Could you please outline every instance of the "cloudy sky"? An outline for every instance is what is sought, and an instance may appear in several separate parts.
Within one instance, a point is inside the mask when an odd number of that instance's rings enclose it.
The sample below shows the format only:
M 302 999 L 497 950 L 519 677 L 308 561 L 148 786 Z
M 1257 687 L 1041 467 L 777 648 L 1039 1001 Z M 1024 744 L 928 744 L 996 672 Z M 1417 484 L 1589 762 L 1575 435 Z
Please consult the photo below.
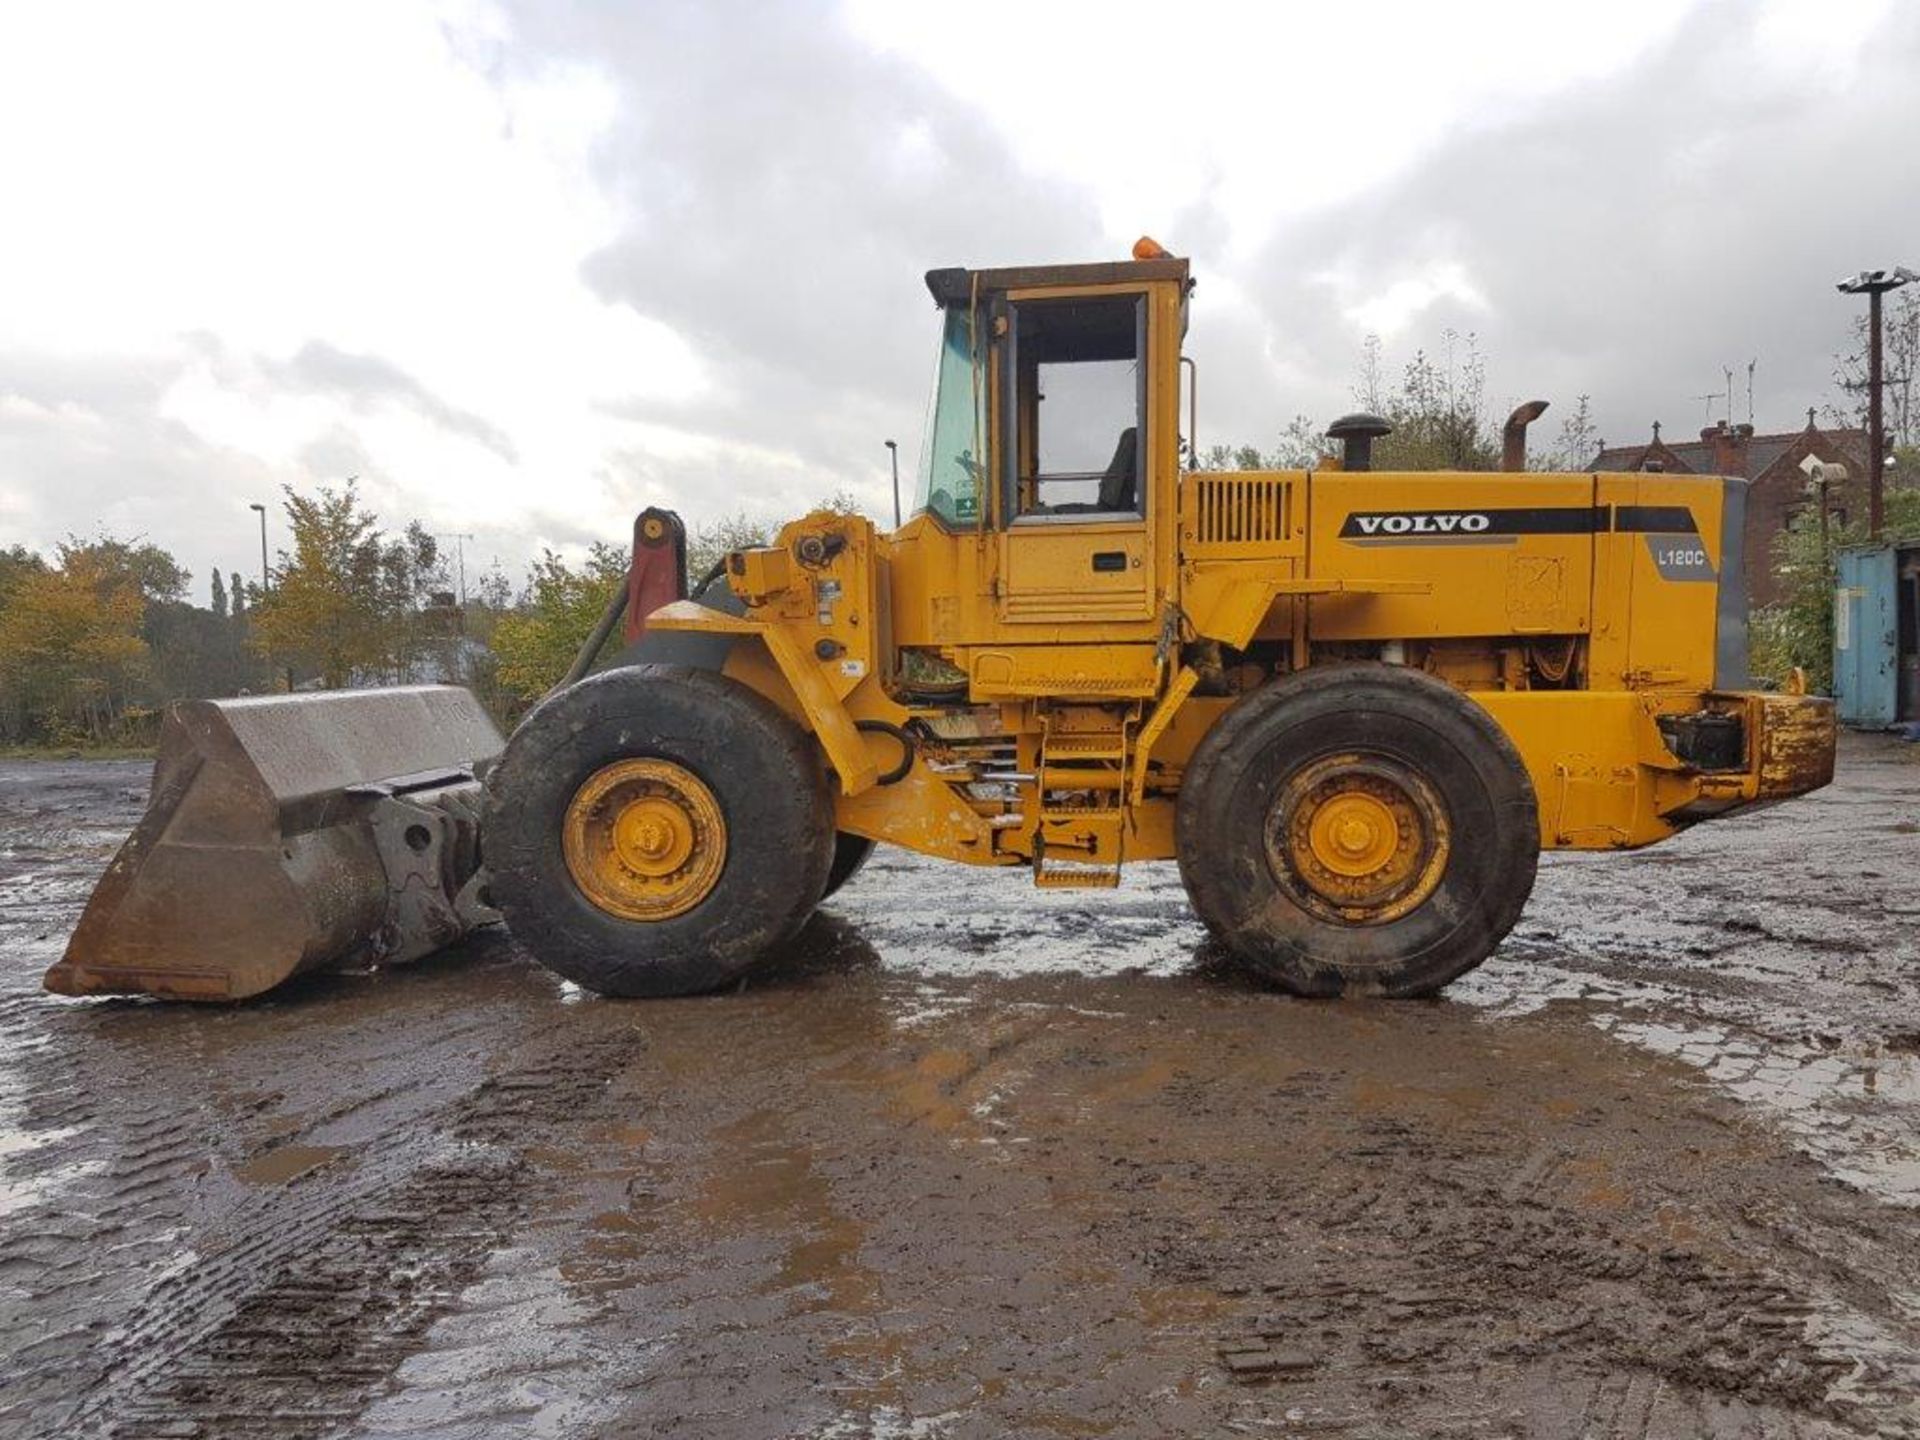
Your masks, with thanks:
M 1538 394 L 1565 408 L 1588 392 L 1606 439 L 1697 430 L 1725 366 L 1756 367 L 1756 421 L 1782 429 L 1830 398 L 1829 373 L 1852 313 L 1831 282 L 1852 269 L 1920 259 L 1920 6 L 1882 0 L 1312 5 L 729 3 L 166 4 L 10 5 L 0 18 L 0 542 L 47 547 L 67 533 L 140 535 L 174 550 L 196 572 L 259 567 L 251 502 L 353 475 L 386 521 L 472 534 L 470 566 L 620 536 L 637 508 L 664 502 L 696 521 L 738 508 L 781 515 L 843 486 L 885 514 L 885 437 L 915 455 L 934 345 L 926 267 L 1118 258 L 1143 231 L 1193 259 L 1200 281 L 1189 348 L 1202 368 L 1201 439 L 1271 442 L 1290 416 L 1346 410 L 1364 335 L 1375 331 L 1394 360 L 1456 328 L 1482 337 L 1493 407 Z

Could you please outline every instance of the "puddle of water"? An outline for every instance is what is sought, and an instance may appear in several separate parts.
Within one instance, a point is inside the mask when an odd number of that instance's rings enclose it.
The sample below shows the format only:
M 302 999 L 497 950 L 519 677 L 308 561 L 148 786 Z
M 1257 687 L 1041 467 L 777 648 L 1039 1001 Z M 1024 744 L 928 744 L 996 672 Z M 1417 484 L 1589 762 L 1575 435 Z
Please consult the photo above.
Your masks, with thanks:
M 844 1315 L 871 1315 L 878 1305 L 879 1277 L 857 1263 L 865 1227 L 833 1206 L 829 1182 L 815 1167 L 812 1149 L 787 1137 L 783 1116 L 765 1110 L 718 1131 L 708 1179 L 693 1209 L 702 1222 L 728 1230 L 763 1231 L 780 1237 L 784 1251 L 772 1275 L 761 1286 L 762 1294 L 801 1289 L 819 1296 L 818 1304 Z
M 346 1151 L 345 1146 L 288 1144 L 262 1153 L 234 1169 L 235 1177 L 249 1184 L 278 1184 L 285 1183 L 321 1167 Z

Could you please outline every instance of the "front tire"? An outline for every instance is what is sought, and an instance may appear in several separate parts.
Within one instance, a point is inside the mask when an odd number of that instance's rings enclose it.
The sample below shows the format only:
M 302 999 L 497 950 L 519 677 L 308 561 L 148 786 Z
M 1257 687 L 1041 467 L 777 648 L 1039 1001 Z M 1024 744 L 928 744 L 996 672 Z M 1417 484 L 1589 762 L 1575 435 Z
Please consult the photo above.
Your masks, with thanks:
M 1530 779 L 1516 748 L 1487 712 L 1453 687 L 1423 673 L 1380 663 L 1318 666 L 1256 692 L 1226 714 L 1202 740 L 1184 777 L 1175 815 L 1180 872 L 1196 911 L 1236 960 L 1303 996 L 1370 994 L 1404 997 L 1430 995 L 1489 956 L 1517 920 L 1533 886 L 1539 853 L 1539 812 Z
M 822 902 L 831 897 L 863 868 L 878 842 L 870 838 L 843 831 L 836 835 L 833 861 L 822 897 Z
M 823 893 L 834 854 L 833 810 L 826 772 L 809 737 L 765 697 L 721 674 L 678 666 L 640 665 L 597 674 L 542 702 L 519 727 L 490 776 L 484 833 L 491 894 L 515 938 L 552 970 L 602 995 L 659 997 L 709 991 L 741 978 L 802 926 Z

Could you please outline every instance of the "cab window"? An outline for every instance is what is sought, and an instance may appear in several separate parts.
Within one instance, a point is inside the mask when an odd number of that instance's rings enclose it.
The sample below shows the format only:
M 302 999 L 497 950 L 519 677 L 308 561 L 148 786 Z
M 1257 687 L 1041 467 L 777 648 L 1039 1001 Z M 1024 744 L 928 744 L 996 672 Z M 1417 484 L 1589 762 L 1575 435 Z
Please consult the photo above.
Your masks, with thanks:
M 1006 417 L 1003 475 L 1007 513 L 1017 522 L 1079 516 L 1136 517 L 1143 513 L 1145 436 L 1145 306 L 1143 296 L 1027 301 L 1010 306 L 1007 391 L 1014 397 Z
M 975 327 L 971 310 L 957 307 L 944 312 L 934 385 L 923 435 L 914 512 L 932 512 L 951 528 L 977 528 L 985 468 L 986 406 L 986 376 L 975 364 Z

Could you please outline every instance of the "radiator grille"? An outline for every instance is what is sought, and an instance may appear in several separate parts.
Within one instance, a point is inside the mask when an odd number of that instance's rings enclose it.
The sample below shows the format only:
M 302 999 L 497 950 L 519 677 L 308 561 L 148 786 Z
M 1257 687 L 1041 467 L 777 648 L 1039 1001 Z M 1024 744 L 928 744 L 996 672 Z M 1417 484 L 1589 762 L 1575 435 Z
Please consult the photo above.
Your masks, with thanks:
M 1291 479 L 1280 475 L 1196 474 L 1188 477 L 1192 500 L 1192 541 L 1199 545 L 1269 545 L 1288 541 Z

